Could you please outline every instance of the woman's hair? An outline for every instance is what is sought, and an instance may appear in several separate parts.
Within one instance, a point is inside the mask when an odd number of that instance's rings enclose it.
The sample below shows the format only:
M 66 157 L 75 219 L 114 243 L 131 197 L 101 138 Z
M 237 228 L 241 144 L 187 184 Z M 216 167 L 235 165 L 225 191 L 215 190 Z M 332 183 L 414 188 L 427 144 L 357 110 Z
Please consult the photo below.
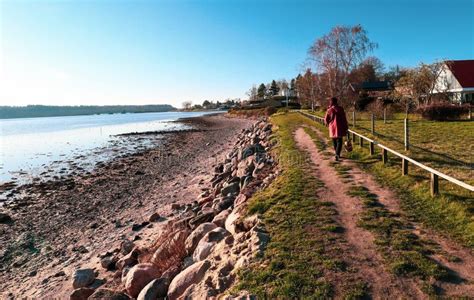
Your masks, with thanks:
M 330 106 L 332 106 L 337 105 L 338 101 L 337 97 L 331 97 L 329 100 Z

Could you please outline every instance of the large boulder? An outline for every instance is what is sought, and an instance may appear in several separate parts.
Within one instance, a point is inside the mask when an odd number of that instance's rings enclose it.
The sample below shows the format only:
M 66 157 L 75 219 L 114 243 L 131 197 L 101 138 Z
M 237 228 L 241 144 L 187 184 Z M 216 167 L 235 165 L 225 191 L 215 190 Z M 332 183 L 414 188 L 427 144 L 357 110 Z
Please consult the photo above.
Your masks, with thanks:
M 189 221 L 189 226 L 190 224 L 191 228 L 194 228 L 205 222 L 209 222 L 213 219 L 214 215 L 214 211 L 212 210 L 202 210 L 201 213 L 194 217 Z
M 190 286 L 197 283 L 203 279 L 206 271 L 208 270 L 211 265 L 210 261 L 206 260 L 195 263 L 177 275 L 172 281 L 169 287 L 168 292 L 168 299 L 176 299 L 182 295 L 186 290 Z
M 70 300 L 87 300 L 89 296 L 91 296 L 94 292 L 95 290 L 91 288 L 87 288 L 83 287 L 84 288 L 79 288 L 74 290 L 70 295 Z
M 170 282 L 168 278 L 160 278 L 158 279 L 154 279 L 143 288 L 137 298 L 137 300 L 155 300 L 159 298 L 163 298 L 167 296 L 168 288 L 170 284 Z
M 220 227 L 224 227 L 225 221 L 229 215 L 231 211 L 230 209 L 225 209 L 227 210 L 224 210 L 217 215 L 216 215 L 212 221 L 216 226 Z
M 222 188 L 221 194 L 224 196 L 236 194 L 240 191 L 240 186 L 239 182 L 233 182 L 229 184 Z
M 254 162 L 255 158 L 254 156 L 250 156 L 245 159 L 240 161 L 237 168 L 237 176 L 242 177 L 246 176 L 251 175 L 255 168 L 255 164 Z
M 72 285 L 74 289 L 85 287 L 89 285 L 94 282 L 95 278 L 95 273 L 93 269 L 79 269 L 74 272 L 74 273 L 72 277 Z
M 201 261 L 207 258 L 215 244 L 217 243 L 229 235 L 228 231 L 221 227 L 219 227 L 207 233 L 199 242 L 193 254 L 193 261 Z
M 238 226 L 239 220 L 241 216 L 241 211 L 240 207 L 242 206 L 236 206 L 233 211 L 230 213 L 225 222 L 225 229 L 231 233 L 233 235 L 235 235 L 238 231 Z
M 154 279 L 158 278 L 161 274 L 157 267 L 150 263 L 140 263 L 131 268 L 127 275 L 125 285 L 127 292 L 130 296 L 134 298 L 138 296 L 141 290 L 150 282 Z
M 118 291 L 116 291 L 109 289 L 102 288 L 97 290 L 90 296 L 89 296 L 88 300 L 105 300 L 103 299 L 112 300 L 128 300 L 131 298 L 130 297 L 123 293 Z
M 200 225 L 188 236 L 188 237 L 185 242 L 185 246 L 187 253 L 193 253 L 197 245 L 202 238 L 206 234 L 217 227 L 214 223 L 204 223 Z

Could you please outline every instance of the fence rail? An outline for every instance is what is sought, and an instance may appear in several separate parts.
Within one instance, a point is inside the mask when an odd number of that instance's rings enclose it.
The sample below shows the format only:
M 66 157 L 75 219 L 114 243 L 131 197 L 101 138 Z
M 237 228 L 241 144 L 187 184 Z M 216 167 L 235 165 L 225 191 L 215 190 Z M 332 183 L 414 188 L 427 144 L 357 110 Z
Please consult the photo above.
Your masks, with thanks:
M 363 146 L 363 140 L 367 141 L 369 144 L 370 155 L 375 155 L 374 147 L 376 146 L 382 149 L 382 161 L 387 164 L 388 160 L 388 152 L 402 159 L 402 175 L 408 175 L 408 163 L 412 163 L 420 168 L 429 172 L 430 174 L 430 188 L 432 197 L 439 194 L 439 184 L 438 182 L 440 177 L 448 181 L 472 192 L 474 192 L 474 186 L 468 184 L 450 176 L 432 168 L 421 163 L 382 144 L 374 140 L 359 133 L 349 129 L 349 133 L 352 134 L 352 139 L 354 143 L 356 139 L 356 136 L 359 137 L 359 142 L 360 146 Z M 314 121 L 324 124 L 324 118 L 314 115 L 305 112 L 299 111 L 300 114 L 309 118 Z

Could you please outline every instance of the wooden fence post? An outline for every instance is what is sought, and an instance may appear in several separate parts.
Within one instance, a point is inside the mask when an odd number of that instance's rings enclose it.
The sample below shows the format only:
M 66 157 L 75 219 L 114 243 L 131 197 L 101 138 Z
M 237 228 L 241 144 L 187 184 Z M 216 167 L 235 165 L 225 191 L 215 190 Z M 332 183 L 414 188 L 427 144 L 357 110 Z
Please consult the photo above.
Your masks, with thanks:
M 408 161 L 406 159 L 402 158 L 402 175 L 407 175 L 408 173 Z
M 405 118 L 404 121 L 404 141 L 405 151 L 408 151 L 409 149 L 409 127 L 408 118 Z
M 375 118 L 373 112 L 371 115 L 371 130 L 372 134 L 375 134 Z
M 374 155 L 375 151 L 374 150 L 374 142 L 370 142 L 370 149 L 369 147 L 370 151 L 370 155 Z
M 385 165 L 388 161 L 388 151 L 386 149 L 382 149 L 382 160 Z
M 359 137 L 359 143 L 360 147 L 363 147 L 364 141 L 362 137 Z
M 352 142 L 355 143 L 356 139 L 356 134 L 354 133 L 352 133 Z
M 352 113 L 353 122 L 353 126 L 355 129 L 356 123 L 356 116 L 355 109 Z
M 384 108 L 383 115 L 383 119 L 385 125 L 386 123 L 386 108 Z
M 439 178 L 437 174 L 431 173 L 431 177 L 430 186 L 431 196 L 435 196 L 435 195 L 439 194 Z

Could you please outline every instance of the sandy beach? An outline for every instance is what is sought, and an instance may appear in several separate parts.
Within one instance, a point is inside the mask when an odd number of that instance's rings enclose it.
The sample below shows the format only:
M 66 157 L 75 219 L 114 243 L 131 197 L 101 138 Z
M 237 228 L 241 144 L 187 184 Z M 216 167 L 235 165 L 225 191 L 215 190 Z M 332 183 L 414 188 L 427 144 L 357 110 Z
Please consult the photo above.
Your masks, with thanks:
M 66 180 L 51 181 L 17 188 L 16 193 L 19 199 L 4 206 L 11 216 L 12 222 L 0 225 L 0 290 L 2 299 L 12 296 L 41 298 L 52 297 L 67 298 L 70 275 L 77 266 L 97 263 L 100 254 L 119 246 L 123 240 L 146 240 L 157 225 L 149 222 L 150 216 L 157 212 L 163 221 L 172 215 L 171 204 L 185 204 L 194 202 L 200 193 L 203 183 L 212 177 L 213 171 L 210 166 L 223 158 L 235 142 L 235 136 L 244 128 L 248 127 L 253 121 L 216 115 L 180 120 L 195 128 L 191 131 L 177 132 L 165 135 L 157 147 L 114 159 L 107 163 L 99 164 L 91 173 L 80 173 Z M 149 138 L 153 139 L 157 133 L 150 133 Z M 147 134 L 141 134 L 141 138 L 148 138 Z

